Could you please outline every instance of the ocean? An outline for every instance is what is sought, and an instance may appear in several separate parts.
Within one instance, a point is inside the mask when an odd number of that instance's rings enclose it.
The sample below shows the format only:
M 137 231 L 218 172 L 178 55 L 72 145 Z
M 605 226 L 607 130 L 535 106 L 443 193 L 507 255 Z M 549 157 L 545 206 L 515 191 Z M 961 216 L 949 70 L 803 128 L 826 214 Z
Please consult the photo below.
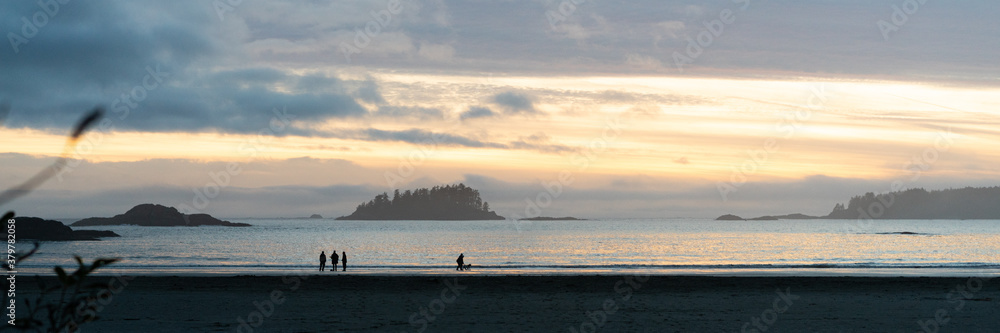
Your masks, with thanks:
M 460 274 L 515 275 L 605 274 L 724 275 L 955 276 L 1000 276 L 1000 220 L 881 220 L 868 223 L 849 220 L 718 221 L 707 219 L 607 219 L 575 221 L 341 221 L 326 219 L 228 219 L 254 225 L 250 227 L 149 227 L 127 226 L 84 227 L 78 229 L 111 230 L 123 236 L 99 241 L 42 242 L 38 254 L 18 265 L 21 274 L 52 274 L 53 266 L 76 267 L 72 255 L 80 255 L 86 262 L 97 258 L 120 258 L 119 262 L 98 271 L 107 274 L 180 275 L 263 275 L 310 274 L 317 270 L 320 251 L 347 252 L 348 271 L 328 274 L 438 275 L 455 273 L 457 255 L 463 252 L 472 269 Z M 21 241 L 19 251 L 31 246 Z

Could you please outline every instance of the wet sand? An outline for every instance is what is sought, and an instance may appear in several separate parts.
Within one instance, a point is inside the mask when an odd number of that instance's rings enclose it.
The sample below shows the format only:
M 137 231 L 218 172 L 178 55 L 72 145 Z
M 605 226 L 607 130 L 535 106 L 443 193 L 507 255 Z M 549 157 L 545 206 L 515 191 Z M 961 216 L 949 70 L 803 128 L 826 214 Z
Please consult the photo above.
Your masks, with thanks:
M 373 276 L 327 275 L 290 276 L 186 277 L 138 277 L 115 281 L 116 293 L 105 293 L 98 321 L 81 326 L 84 332 L 305 332 L 328 331 L 455 332 L 719 332 L 921 332 L 994 332 L 1000 330 L 1000 279 L 940 278 L 814 277 L 592 276 Z M 30 294 L 33 283 L 22 283 L 21 295 Z M 22 282 L 34 279 L 23 275 Z

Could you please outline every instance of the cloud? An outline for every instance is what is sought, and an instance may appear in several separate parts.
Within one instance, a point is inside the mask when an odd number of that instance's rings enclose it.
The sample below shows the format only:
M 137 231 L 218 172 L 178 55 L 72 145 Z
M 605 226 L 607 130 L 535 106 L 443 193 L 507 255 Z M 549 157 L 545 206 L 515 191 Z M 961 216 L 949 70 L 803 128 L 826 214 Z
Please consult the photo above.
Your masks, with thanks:
M 377 84 L 373 79 L 369 78 L 369 79 L 361 81 L 359 85 L 355 91 L 355 95 L 359 99 L 370 103 L 374 103 L 378 104 L 385 103 L 385 99 L 383 97 L 381 93 L 380 88 Z
M 460 118 L 461 120 L 487 117 L 491 117 L 495 115 L 493 111 L 486 107 L 472 106 L 468 110 L 461 113 Z
M 383 130 L 370 128 L 365 130 L 360 131 L 363 139 L 374 141 L 394 141 L 418 144 L 429 144 L 434 145 L 438 144 L 452 146 L 460 146 L 476 148 L 506 148 L 506 145 L 482 141 L 458 135 L 443 133 L 439 133 L 418 129 L 401 130 L 397 131 L 391 130 Z
M 70 127 L 83 111 L 98 105 L 106 105 L 115 130 L 253 133 L 269 125 L 274 108 L 285 108 L 299 121 L 316 121 L 365 115 L 368 111 L 359 102 L 384 103 L 377 82 L 373 80 L 343 80 L 332 74 L 298 71 L 271 65 L 260 65 L 246 59 L 241 42 L 248 32 L 220 22 L 214 12 L 204 2 L 179 0 L 167 3 L 153 2 L 87 2 L 66 4 L 32 37 L 15 49 L 6 43 L 0 49 L 0 96 L 10 98 L 12 109 L 5 126 L 13 128 L 62 129 Z M 2 2 L 0 10 L 13 16 L 30 16 L 40 10 L 37 4 Z M 21 33 L 21 20 L 13 19 L 0 22 L 2 30 Z M 309 129 L 292 129 L 282 134 L 314 135 Z
M 533 98 L 526 94 L 510 91 L 497 94 L 492 98 L 492 102 L 503 108 L 505 114 L 517 114 L 521 113 L 532 114 L 537 112 L 534 106 Z
M 375 116 L 393 118 L 405 118 L 424 120 L 440 120 L 444 118 L 444 114 L 440 109 L 415 106 L 404 106 L 382 105 L 372 114 Z
M 658 49 L 660 48 L 660 42 L 664 40 L 675 40 L 680 39 L 687 26 L 683 21 L 672 20 L 670 21 L 664 21 L 655 23 L 651 33 L 653 37 L 653 46 Z
M 621 61 L 624 54 L 638 54 L 664 60 L 687 47 L 685 37 L 694 36 L 724 9 L 735 10 L 736 21 L 697 61 L 698 66 L 720 69 L 743 69 L 767 72 L 779 70 L 844 73 L 910 75 L 915 68 L 924 73 L 943 71 L 985 75 L 997 74 L 992 62 L 1000 52 L 998 45 L 983 45 L 971 54 L 965 46 L 994 37 L 1000 30 L 989 14 L 992 4 L 988 1 L 972 1 L 949 7 L 926 6 L 886 43 L 874 22 L 889 19 L 893 9 L 884 3 L 856 1 L 833 4 L 819 0 L 800 1 L 792 5 L 761 2 L 739 11 L 739 5 L 726 2 L 692 5 L 687 2 L 644 0 L 621 3 L 582 2 L 559 24 L 553 26 L 543 17 L 549 11 L 559 12 L 560 2 L 452 2 L 436 1 L 403 2 L 402 11 L 390 19 L 351 62 L 372 68 L 498 71 L 529 70 L 538 73 L 581 73 L 633 71 Z M 385 10 L 385 1 L 322 2 L 270 1 L 263 3 L 243 3 L 219 22 L 217 14 L 198 0 L 180 0 L 167 3 L 136 3 L 92 2 L 67 5 L 17 54 L 5 46 L 4 63 L 27 55 L 39 59 L 38 64 L 51 63 L 54 73 L 67 66 L 51 61 L 69 53 L 74 57 L 59 61 L 81 65 L 71 71 L 96 77 L 146 65 L 153 56 L 174 69 L 212 56 L 247 63 L 270 61 L 306 67 L 345 62 L 338 49 L 341 42 L 354 43 L 358 31 L 374 20 L 369 13 Z M 35 3 L 0 3 L 0 9 L 12 18 L 3 22 L 3 31 L 20 32 L 20 16 L 30 16 L 39 9 Z M 455 54 L 461 54 L 462 62 L 452 61 Z M 671 65 L 660 73 L 674 73 Z M 773 27 L 795 27 L 799 29 L 777 29 Z
M 519 139 L 511 143 L 509 147 L 517 149 L 535 150 L 544 153 L 563 153 L 577 151 L 578 149 L 559 144 L 554 144 L 549 136 L 542 132 L 538 132 L 526 137 L 519 137 Z
M 593 99 L 593 103 L 606 103 L 611 102 L 615 103 L 636 104 L 652 104 L 675 105 L 698 105 L 709 104 L 710 100 L 703 96 L 672 94 L 653 94 L 630 92 L 614 90 L 607 90 L 598 92 L 588 92 L 577 94 L 564 94 L 576 98 L 583 97 Z
M 451 45 L 443 44 L 439 44 L 421 43 L 418 53 L 419 56 L 426 59 L 434 61 L 442 61 L 442 62 L 451 60 L 454 56 L 455 50 Z
M 332 77 L 313 75 L 302 76 L 292 75 L 270 68 L 251 68 L 203 74 L 193 77 L 170 67 L 149 66 L 151 72 L 164 72 L 165 78 L 153 89 L 144 89 L 143 82 L 153 82 L 146 71 L 136 76 L 132 87 L 125 89 L 123 94 L 96 93 L 71 99 L 48 98 L 36 101 L 15 99 L 8 127 L 56 128 L 67 126 L 86 105 L 106 105 L 115 128 L 119 130 L 199 132 L 210 131 L 230 133 L 254 133 L 270 124 L 274 108 L 286 110 L 297 121 L 316 121 L 365 115 L 368 111 L 358 103 L 359 100 L 382 101 L 374 81 L 347 81 Z M 311 136 L 316 133 L 303 129 L 291 129 L 278 135 L 293 134 Z M 281 86 L 301 87 L 293 91 L 276 89 Z
M 662 67 L 662 63 L 657 59 L 652 57 L 639 54 L 630 53 L 625 56 L 625 63 L 628 65 L 648 69 L 658 69 Z
M 6 126 L 65 130 L 83 111 L 99 104 L 109 105 L 142 83 L 149 66 L 170 73 L 170 77 L 136 106 L 128 118 L 116 123 L 118 129 L 152 131 L 216 131 L 241 134 L 258 129 L 268 109 L 285 106 L 310 121 L 365 115 L 365 106 L 386 104 L 377 79 L 346 79 L 322 68 L 343 65 L 338 49 L 341 42 L 353 43 L 358 31 L 373 19 L 369 13 L 385 9 L 385 1 L 354 1 L 347 3 L 276 1 L 244 3 L 222 20 L 201 0 L 179 0 L 168 2 L 86 2 L 67 4 L 25 43 L 0 46 L 0 97 L 10 97 L 13 109 Z M 534 75 L 612 73 L 674 74 L 674 66 L 663 66 L 673 52 L 687 48 L 686 38 L 696 34 L 723 9 L 732 9 L 730 3 L 691 5 L 683 2 L 642 0 L 626 4 L 591 2 L 579 5 L 557 32 L 541 16 L 559 3 L 525 2 L 405 2 L 403 11 L 393 17 L 352 62 L 363 70 L 428 70 L 490 72 L 526 72 Z M 832 5 L 823 1 L 801 1 L 792 6 L 762 2 L 737 13 L 738 28 L 729 26 L 694 66 L 717 73 L 769 74 L 778 71 L 900 76 L 910 78 L 991 79 L 1000 73 L 994 63 L 1000 52 L 1000 45 L 979 43 L 1000 34 L 987 1 L 972 1 L 954 6 L 925 8 L 886 42 L 873 23 L 888 18 L 892 11 L 882 3 L 857 1 Z M 542 98 L 542 92 L 509 92 L 492 97 L 493 110 L 506 114 L 537 112 L 532 97 Z M 40 10 L 35 2 L 0 2 L 0 10 L 11 18 L 0 23 L 3 31 L 23 35 L 21 17 L 28 18 Z M 566 39 L 563 32 L 575 29 L 576 38 L 586 38 L 586 44 Z M 774 30 L 775 26 L 800 28 Z M 971 53 L 968 45 L 980 45 Z
M 13 109 L 10 126 L 69 127 L 79 113 L 98 104 L 107 104 L 140 83 L 145 75 L 147 66 L 162 67 L 175 74 L 181 69 L 217 55 L 229 42 L 218 37 L 219 28 L 213 26 L 211 11 L 193 11 L 182 1 L 166 3 L 151 2 L 144 6 L 128 3 L 105 2 L 100 4 L 88 2 L 65 4 L 25 43 L 16 47 L 4 42 L 0 48 L 0 94 L 10 98 Z M 1 2 L 0 10 L 11 18 L 0 23 L 0 31 L 23 34 L 21 16 L 29 18 L 36 12 L 44 14 L 36 3 Z M 143 13 L 158 12 L 155 17 Z
M 705 8 L 695 5 L 688 5 L 683 8 L 683 13 L 685 16 L 694 17 L 701 17 L 704 13 L 705 12 Z
M 577 151 L 577 148 L 555 143 L 548 136 L 541 132 L 527 136 L 521 136 L 516 140 L 508 142 L 498 142 L 482 140 L 458 134 L 438 132 L 414 128 L 403 130 L 388 130 L 372 128 L 365 129 L 347 129 L 324 131 L 317 134 L 326 137 L 376 142 L 400 142 L 418 145 L 449 146 L 486 149 L 523 150 L 531 150 L 543 153 L 556 154 Z
M 590 35 L 586 28 L 581 25 L 577 23 L 564 23 L 556 26 L 554 30 L 567 38 L 582 41 L 587 39 Z

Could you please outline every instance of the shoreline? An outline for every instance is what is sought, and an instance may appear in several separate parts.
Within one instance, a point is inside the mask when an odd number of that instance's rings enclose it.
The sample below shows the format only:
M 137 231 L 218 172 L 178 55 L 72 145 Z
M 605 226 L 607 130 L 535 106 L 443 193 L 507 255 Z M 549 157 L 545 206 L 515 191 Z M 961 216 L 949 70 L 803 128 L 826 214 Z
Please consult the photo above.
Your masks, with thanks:
M 975 277 L 985 278 L 1000 277 L 1000 268 L 929 267 L 925 268 L 747 268 L 698 268 L 645 269 L 593 268 L 579 269 L 499 268 L 474 266 L 470 271 L 456 272 L 453 266 L 407 267 L 350 267 L 348 271 L 318 272 L 315 267 L 298 267 L 290 269 L 285 267 L 262 268 L 232 267 L 118 267 L 111 265 L 102 268 L 94 274 L 99 276 L 110 275 L 119 275 L 153 277 L 216 277 L 308 275 L 312 276 L 343 275 L 349 276 L 422 277 L 460 276 L 475 277 L 532 277 L 617 276 L 633 274 L 668 277 L 825 277 L 876 278 L 897 277 L 918 278 L 922 277 L 935 278 L 952 278 Z M 22 267 L 18 270 L 20 276 L 56 276 L 51 267 Z
M 590 324 L 602 331 L 719 331 L 740 332 L 745 325 L 754 330 L 754 320 L 772 331 L 899 331 L 912 332 L 922 330 L 918 323 L 935 324 L 944 331 L 986 331 L 1000 326 L 1000 279 L 921 277 L 777 277 L 641 276 L 630 275 L 540 276 L 476 276 L 468 275 L 424 276 L 306 275 L 210 277 L 144 276 L 123 278 L 127 283 L 101 301 L 100 320 L 83 325 L 82 330 L 105 331 L 232 331 L 251 332 L 348 331 L 469 331 L 590 332 Z M 34 283 L 24 283 L 19 302 L 37 288 Z M 949 321 L 939 323 L 933 318 L 943 310 Z M 116 278 L 96 275 L 93 281 Z

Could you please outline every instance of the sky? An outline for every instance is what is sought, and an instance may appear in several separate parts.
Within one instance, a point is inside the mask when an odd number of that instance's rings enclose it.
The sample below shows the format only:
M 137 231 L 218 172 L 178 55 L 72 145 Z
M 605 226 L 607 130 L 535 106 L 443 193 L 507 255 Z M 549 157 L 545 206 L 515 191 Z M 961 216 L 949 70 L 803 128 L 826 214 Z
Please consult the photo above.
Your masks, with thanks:
M 105 116 L 70 153 L 70 166 L 35 191 L 5 206 L 25 216 L 66 219 L 116 215 L 147 201 L 220 217 L 343 216 L 378 193 L 461 182 L 477 189 L 496 212 L 507 217 L 572 215 L 587 218 L 707 218 L 729 213 L 745 216 L 792 213 L 823 215 L 855 195 L 918 187 L 933 189 L 1000 185 L 1000 99 L 1000 20 L 1000 7 L 994 1 L 789 1 L 767 0 L 665 1 L 560 0 L 518 1 L 373 0 L 331 1 L 43 1 L 0 2 L 0 98 L 11 106 L 0 130 L 0 188 L 14 187 L 51 164 L 62 154 L 70 129 L 89 109 L 105 107 Z

